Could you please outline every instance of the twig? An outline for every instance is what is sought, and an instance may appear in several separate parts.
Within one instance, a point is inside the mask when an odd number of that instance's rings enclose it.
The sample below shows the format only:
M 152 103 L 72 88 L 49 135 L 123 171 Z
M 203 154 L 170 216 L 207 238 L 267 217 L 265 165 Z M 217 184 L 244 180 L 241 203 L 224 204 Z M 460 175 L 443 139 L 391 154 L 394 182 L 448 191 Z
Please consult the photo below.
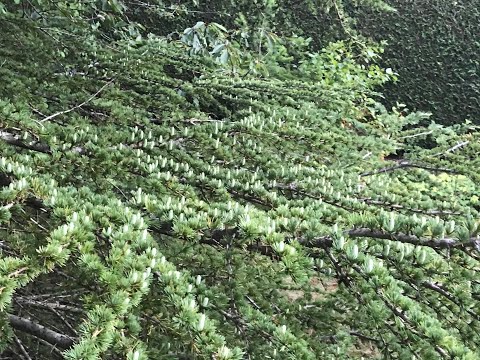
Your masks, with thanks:
M 447 154 L 448 153 L 453 152 L 458 149 L 469 144 L 471 142 L 467 140 L 468 141 L 461 142 L 450 148 L 444 152 L 441 152 L 434 155 L 432 156 L 434 157 Z
M 101 93 L 106 87 L 114 81 L 114 79 L 112 79 L 109 81 L 100 88 L 97 92 L 92 95 L 85 101 L 69 109 L 62 111 L 56 113 L 48 116 L 41 120 L 40 119 L 40 123 L 42 123 L 51 120 L 56 117 L 62 115 L 69 113 L 79 108 L 80 108 L 88 103 Z
M 371 337 L 363 334 L 357 331 L 350 331 L 349 334 L 353 336 L 355 336 L 361 339 L 366 340 L 377 343 L 382 341 L 382 340 Z
M 399 138 L 399 139 L 403 139 L 412 138 L 420 136 L 432 134 L 433 132 L 433 130 L 429 130 L 431 131 L 428 131 L 416 134 L 404 136 Z
M 338 3 L 337 4 L 337 0 L 333 0 L 332 2 L 334 6 L 335 10 L 341 26 L 346 35 L 352 40 L 359 45 L 364 48 L 366 47 L 365 44 L 358 40 L 358 36 L 354 33 L 352 33 L 352 29 L 348 26 L 347 21 L 349 20 L 345 18 L 343 8 L 341 10 Z
M 367 152 L 362 158 L 363 160 L 371 156 L 372 154 L 372 152 Z
M 22 343 L 20 339 L 14 333 L 14 340 L 17 345 L 22 353 L 26 360 L 32 360 Z
M 59 359 L 64 359 L 64 357 L 61 350 L 60 350 L 54 345 L 53 345 L 46 341 L 40 338 L 38 338 L 39 342 L 46 346 L 50 348 L 50 354 L 55 353 Z M 50 357 L 51 360 L 54 357 Z
M 256 310 L 260 310 L 260 308 L 255 302 L 252 298 L 247 295 L 244 296 L 247 298 L 247 299 Z
M 79 314 L 83 314 L 86 312 L 82 309 L 77 307 L 61 304 L 57 302 L 57 303 L 39 301 L 31 300 L 23 298 L 17 298 L 16 297 L 15 302 L 22 304 L 26 304 L 43 308 L 48 309 L 55 309 Z
M 48 229 L 47 229 L 34 219 L 31 217 L 30 216 L 30 220 L 35 224 L 41 229 L 46 232 L 48 232 Z

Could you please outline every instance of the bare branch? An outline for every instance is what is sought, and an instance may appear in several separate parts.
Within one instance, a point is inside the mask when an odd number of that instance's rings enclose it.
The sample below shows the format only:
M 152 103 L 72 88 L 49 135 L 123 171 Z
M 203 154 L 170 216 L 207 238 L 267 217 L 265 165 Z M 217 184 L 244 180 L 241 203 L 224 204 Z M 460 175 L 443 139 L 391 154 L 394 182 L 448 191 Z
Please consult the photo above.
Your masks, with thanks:
M 81 103 L 69 109 L 55 113 L 44 118 L 44 119 L 40 120 L 40 124 L 41 123 L 51 120 L 56 117 L 62 115 L 69 113 L 80 108 L 85 105 L 91 101 L 101 93 L 107 86 L 113 82 L 113 78 L 105 84 L 95 93 L 88 98 L 88 99 Z
M 14 340 L 23 355 L 23 357 L 27 360 L 32 360 L 28 353 L 23 345 L 23 344 L 19 338 L 14 334 Z
M 400 139 L 403 139 L 412 138 L 425 135 L 429 135 L 433 133 L 433 130 L 431 130 L 429 131 L 423 132 L 411 135 L 407 135 L 407 136 L 400 137 Z
M 47 328 L 44 326 L 32 321 L 28 319 L 9 314 L 8 318 L 11 325 L 14 329 L 24 332 L 44 340 L 50 344 L 59 347 L 63 349 L 67 349 L 71 347 L 74 343 L 74 339 L 70 337 Z
M 62 311 L 65 311 L 73 313 L 81 314 L 85 313 L 85 311 L 78 307 L 77 307 L 61 304 L 58 302 L 55 303 L 31 300 L 19 297 L 15 299 L 15 302 L 22 304 L 26 304 L 39 307 L 46 309 L 54 309 Z
M 467 145 L 471 142 L 469 141 L 463 141 L 448 149 L 444 152 L 437 153 L 432 156 L 434 157 L 447 154 L 448 153 L 453 152 L 458 149 Z

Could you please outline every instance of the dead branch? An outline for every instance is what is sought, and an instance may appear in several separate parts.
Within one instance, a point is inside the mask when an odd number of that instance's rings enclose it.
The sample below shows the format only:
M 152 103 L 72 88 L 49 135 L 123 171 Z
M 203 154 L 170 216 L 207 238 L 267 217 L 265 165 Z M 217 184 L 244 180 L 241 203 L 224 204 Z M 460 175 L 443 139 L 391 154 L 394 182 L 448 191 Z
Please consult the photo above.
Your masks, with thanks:
M 58 112 L 48 116 L 41 120 L 40 119 L 40 123 L 42 123 L 51 120 L 56 117 L 62 115 L 69 113 L 80 108 L 85 105 L 91 101 L 96 97 L 110 84 L 115 80 L 113 79 L 112 79 L 105 84 L 95 93 L 88 98 L 88 99 L 81 103 L 69 109 L 61 111 Z
M 23 345 L 23 344 L 19 338 L 14 334 L 14 340 L 15 342 L 19 348 L 23 356 L 26 360 L 32 360 L 28 353 Z
M 454 146 L 448 149 L 444 152 L 440 152 L 433 155 L 433 157 L 435 157 L 448 154 L 449 153 L 453 152 L 458 149 L 467 145 L 471 142 L 469 141 L 465 141 L 458 143 Z
M 71 347 L 74 343 L 74 339 L 68 336 L 49 329 L 44 326 L 25 318 L 14 315 L 9 314 L 8 317 L 10 324 L 14 329 L 27 333 L 45 341 L 52 345 L 59 347 L 63 349 L 67 349 Z

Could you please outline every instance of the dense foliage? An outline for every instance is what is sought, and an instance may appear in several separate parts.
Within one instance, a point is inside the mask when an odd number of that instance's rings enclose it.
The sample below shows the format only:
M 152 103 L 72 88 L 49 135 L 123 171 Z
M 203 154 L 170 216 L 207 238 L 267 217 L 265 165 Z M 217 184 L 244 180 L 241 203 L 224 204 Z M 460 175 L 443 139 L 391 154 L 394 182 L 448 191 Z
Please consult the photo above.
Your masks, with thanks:
M 363 358 L 410 359 L 478 359 L 480 338 L 479 281 L 479 128 L 466 124 L 450 127 L 417 125 L 428 118 L 427 114 L 385 109 L 377 100 L 376 88 L 393 78 L 392 72 L 375 65 L 375 46 L 353 52 L 349 42 L 336 42 L 296 64 L 288 63 L 288 47 L 272 47 L 264 67 L 270 76 L 251 70 L 256 58 L 240 54 L 237 62 L 222 60 L 222 51 L 205 51 L 204 46 L 225 46 L 222 26 L 199 48 L 192 36 L 175 40 L 145 35 L 149 24 L 132 24 L 129 1 L 60 2 L 34 0 L 3 3 L 0 42 L 0 262 L 0 352 L 4 358 L 99 359 L 347 359 Z M 208 25 L 191 23 L 184 36 Z M 111 18 L 108 23 L 90 20 Z
M 477 37 L 480 32 L 480 1 L 455 1 L 435 0 L 418 2 L 401 0 L 375 1 L 284 1 L 233 2 L 203 1 L 197 4 L 194 11 L 188 12 L 192 6 L 184 5 L 181 25 L 187 27 L 194 23 L 199 11 L 205 21 L 216 21 L 246 33 L 260 29 L 287 37 L 290 50 L 305 49 L 305 39 L 316 50 L 323 48 L 332 40 L 351 39 L 360 36 L 389 42 L 382 57 L 385 67 L 390 67 L 400 75 L 401 81 L 388 84 L 385 88 L 386 104 L 393 107 L 398 101 L 415 109 L 434 112 L 436 121 L 446 124 L 462 123 L 466 119 L 478 123 L 480 116 L 480 44 Z M 165 21 L 157 21 L 159 34 L 165 34 L 174 30 L 179 18 L 170 12 L 168 26 L 164 26 Z M 258 16 L 244 16 L 253 13 Z M 177 5 L 176 10 L 181 12 Z
M 389 43 L 383 57 L 384 61 L 400 74 L 401 81 L 387 86 L 385 90 L 389 104 L 401 101 L 414 108 L 432 111 L 438 121 L 447 124 L 460 123 L 467 119 L 480 124 L 480 42 L 478 41 L 480 32 L 480 0 L 467 0 L 451 1 L 439 0 L 419 1 L 391 0 L 387 2 L 396 8 L 397 12 L 381 15 L 378 11 L 364 10 L 356 13 L 359 18 L 357 24 L 359 31 L 378 40 L 385 39 Z M 378 16 L 384 16 L 384 20 L 379 22 Z

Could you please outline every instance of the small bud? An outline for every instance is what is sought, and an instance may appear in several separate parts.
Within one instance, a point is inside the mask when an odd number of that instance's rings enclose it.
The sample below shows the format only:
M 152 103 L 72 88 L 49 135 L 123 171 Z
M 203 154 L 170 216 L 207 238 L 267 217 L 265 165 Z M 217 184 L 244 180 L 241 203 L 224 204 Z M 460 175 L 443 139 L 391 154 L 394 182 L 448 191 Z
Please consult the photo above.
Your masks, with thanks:
M 338 231 L 338 225 L 339 224 L 335 223 L 332 228 L 334 234 L 336 234 Z
M 222 359 L 229 359 L 231 354 L 231 350 L 227 347 L 223 345 L 218 351 L 219 358 Z
M 138 273 L 136 272 L 135 271 L 132 275 L 132 282 L 135 283 L 138 281 Z
M 340 236 L 335 242 L 335 246 L 337 250 L 343 250 L 345 243 L 345 238 L 342 236 Z
M 359 252 L 358 245 L 356 244 L 354 244 L 351 249 L 350 254 L 349 254 L 351 259 L 354 260 L 358 258 Z
M 392 231 L 394 230 L 395 226 L 395 219 L 393 213 L 391 213 L 390 216 L 389 222 L 387 230 L 391 232 Z
M 448 232 L 451 233 L 455 230 L 455 222 L 456 221 L 452 220 L 448 223 Z
M 388 257 L 390 252 L 390 244 L 385 244 L 383 251 L 383 255 L 386 257 Z
M 198 321 L 197 330 L 199 331 L 203 331 L 204 327 L 205 329 L 205 324 L 206 318 L 205 314 L 201 313 L 203 314 L 200 314 L 199 323 Z
M 423 264 L 424 263 L 426 259 L 426 255 L 427 255 L 425 250 L 423 249 L 422 249 L 418 258 L 418 262 L 421 264 Z
M 285 248 L 285 243 L 282 241 L 278 243 L 278 252 L 283 252 Z

